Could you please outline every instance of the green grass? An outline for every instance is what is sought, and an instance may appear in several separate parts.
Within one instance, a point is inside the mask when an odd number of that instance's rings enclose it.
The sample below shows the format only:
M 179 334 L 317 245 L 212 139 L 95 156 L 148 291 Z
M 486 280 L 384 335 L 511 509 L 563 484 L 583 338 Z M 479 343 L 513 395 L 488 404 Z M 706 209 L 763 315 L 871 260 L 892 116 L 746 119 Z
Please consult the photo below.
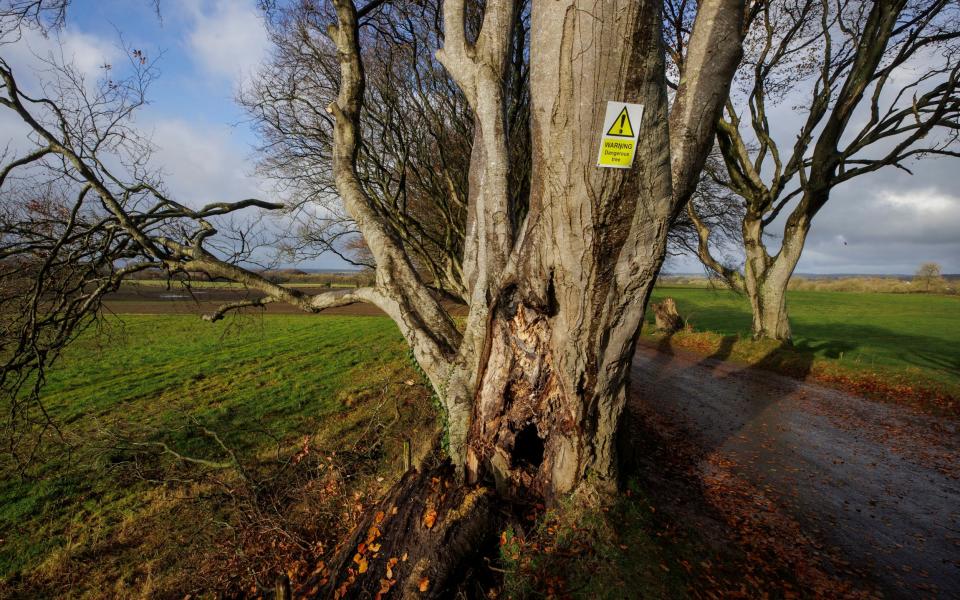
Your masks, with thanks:
M 345 439 L 361 430 L 379 405 L 418 391 L 429 413 L 429 394 L 401 383 L 417 377 L 407 357 L 406 346 L 393 322 L 382 317 L 315 317 L 274 315 L 207 324 L 191 316 L 127 316 L 112 320 L 104 332 L 85 334 L 49 374 L 44 401 L 53 418 L 61 424 L 70 447 L 50 443 L 26 478 L 19 476 L 6 458 L 0 467 L 0 596 L 4 595 L 2 580 L 50 579 L 58 573 L 94 568 L 98 578 L 132 578 L 141 553 L 172 551 L 177 542 L 158 531 L 142 532 L 154 545 L 122 541 L 132 528 L 146 527 L 156 511 L 184 511 L 167 498 L 158 500 L 158 485 L 116 467 L 127 463 L 138 442 L 162 442 L 182 454 L 224 463 L 230 457 L 203 428 L 216 432 L 242 463 L 252 464 L 276 456 L 279 447 L 289 457 L 305 435 L 319 434 L 334 448 L 348 448 Z M 165 473 L 181 476 L 186 467 L 168 457 Z M 155 569 L 177 569 L 174 558 L 159 561 Z M 218 506 L 208 506 L 207 522 L 217 516 Z M 177 515 L 171 515 L 170 532 L 178 531 Z
M 935 295 L 804 291 L 790 291 L 787 301 L 796 349 L 822 360 L 834 361 L 850 368 L 912 374 L 935 383 L 955 387 L 960 386 L 960 297 Z M 655 290 L 652 301 L 657 302 L 668 296 L 675 299 L 680 313 L 698 331 L 710 331 L 729 336 L 750 337 L 750 309 L 747 297 L 725 290 L 699 289 L 687 287 L 662 287 Z
M 160 484 L 148 479 L 192 475 L 194 470 L 169 457 L 146 462 L 141 478 L 130 474 L 132 443 L 163 442 L 182 454 L 222 462 L 230 458 L 203 429 L 217 432 L 244 465 L 260 465 L 279 454 L 289 457 L 308 434 L 329 451 L 349 448 L 374 424 L 399 447 L 403 433 L 428 431 L 436 423 L 427 388 L 402 384 L 418 378 L 396 326 L 386 317 L 317 317 L 290 315 L 236 318 L 209 325 L 192 316 L 126 316 L 114 317 L 103 331 L 86 333 L 49 374 L 44 402 L 71 445 L 48 444 L 24 479 L 4 457 L 0 465 L 0 595 L 45 597 L 73 589 L 73 595 L 134 597 L 129 590 L 151 590 L 170 595 L 183 571 L 210 550 L 210 540 L 198 538 L 201 528 L 221 527 L 211 538 L 221 543 L 234 518 L 213 497 L 210 485 Z M 854 369 L 907 372 L 917 379 L 960 388 L 960 299 L 954 297 L 830 292 L 791 292 L 788 299 L 798 353 Z M 568 584 L 587 590 L 602 588 L 607 575 L 636 566 L 631 577 L 617 576 L 618 586 L 605 589 L 615 598 L 621 589 L 646 589 L 656 593 L 677 584 L 659 566 L 657 556 L 668 551 L 649 536 L 649 514 L 628 503 L 623 507 L 617 536 L 600 521 L 589 527 L 588 545 L 598 547 L 594 562 L 567 574 Z M 736 345 L 749 346 L 750 313 L 746 299 L 728 292 L 686 287 L 656 289 L 653 302 L 670 295 L 697 330 L 714 331 L 714 340 L 743 338 Z M 397 448 L 368 456 L 366 482 L 388 472 Z M 529 566 L 533 574 L 552 571 L 552 558 L 534 556 Z M 578 537 L 556 539 L 544 530 L 541 541 L 560 547 L 576 546 Z M 520 589 L 534 581 L 521 578 L 510 583 Z M 767 351 L 763 345 L 738 356 Z

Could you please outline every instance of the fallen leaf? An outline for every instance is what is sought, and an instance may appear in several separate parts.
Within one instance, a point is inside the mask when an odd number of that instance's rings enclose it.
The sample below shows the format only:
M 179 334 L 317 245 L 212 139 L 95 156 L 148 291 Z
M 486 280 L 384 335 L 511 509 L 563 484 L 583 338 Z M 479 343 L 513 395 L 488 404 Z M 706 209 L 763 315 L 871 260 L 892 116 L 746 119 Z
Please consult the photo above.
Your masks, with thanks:
M 423 521 L 424 525 L 429 529 L 433 527 L 437 517 L 437 513 L 435 509 L 429 509 L 424 516 Z
M 358 564 L 358 569 L 359 573 L 364 573 L 367 571 L 368 567 L 368 562 L 366 558 L 362 556 Z
M 429 579 L 426 577 L 424 577 L 419 580 L 419 591 L 421 592 L 425 592 L 428 590 L 429 586 Z

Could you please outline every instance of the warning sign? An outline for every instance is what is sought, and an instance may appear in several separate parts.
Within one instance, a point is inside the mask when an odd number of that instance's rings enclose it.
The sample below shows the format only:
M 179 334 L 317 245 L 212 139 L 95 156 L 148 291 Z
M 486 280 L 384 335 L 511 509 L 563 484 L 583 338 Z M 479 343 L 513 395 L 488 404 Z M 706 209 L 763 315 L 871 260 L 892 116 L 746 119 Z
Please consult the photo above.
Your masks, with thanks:
M 632 126 L 626 106 L 624 106 L 605 134 L 609 136 L 626 137 L 634 137 Z
M 643 105 L 608 101 L 604 123 L 597 163 L 598 167 L 617 168 L 628 168 L 632 166 L 636 150 L 638 135 L 643 112 Z

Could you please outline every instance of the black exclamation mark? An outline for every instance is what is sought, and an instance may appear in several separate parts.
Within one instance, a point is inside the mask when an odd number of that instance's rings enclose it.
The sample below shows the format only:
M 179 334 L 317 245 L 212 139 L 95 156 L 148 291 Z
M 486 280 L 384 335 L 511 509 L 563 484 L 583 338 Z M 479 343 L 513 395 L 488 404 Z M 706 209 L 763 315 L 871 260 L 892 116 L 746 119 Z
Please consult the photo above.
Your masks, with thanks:
M 620 120 L 619 131 L 618 133 L 622 135 L 623 133 L 623 129 L 627 115 L 624 113 L 623 115 L 622 113 Z

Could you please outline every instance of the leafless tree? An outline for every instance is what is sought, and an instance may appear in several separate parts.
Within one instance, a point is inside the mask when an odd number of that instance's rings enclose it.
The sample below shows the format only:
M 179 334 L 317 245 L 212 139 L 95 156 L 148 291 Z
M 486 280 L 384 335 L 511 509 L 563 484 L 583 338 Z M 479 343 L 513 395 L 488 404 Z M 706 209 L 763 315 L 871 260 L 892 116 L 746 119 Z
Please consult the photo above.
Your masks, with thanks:
M 379 592 L 388 557 L 409 556 L 387 587 L 400 597 L 418 588 L 439 597 L 460 562 L 489 531 L 498 499 L 554 501 L 573 492 L 587 498 L 607 495 L 617 487 L 616 437 L 628 390 L 629 367 L 649 295 L 665 256 L 669 227 L 695 191 L 740 54 L 745 10 L 742 0 L 701 1 L 684 53 L 684 69 L 670 106 L 663 46 L 662 3 L 631 0 L 571 0 L 533 3 L 529 17 L 530 191 L 522 211 L 513 184 L 509 76 L 522 14 L 514 0 L 488 0 L 480 10 L 479 28 L 472 32 L 466 0 L 445 0 L 442 9 L 443 39 L 437 57 L 469 106 L 473 130 L 465 201 L 466 225 L 461 264 L 469 312 L 462 326 L 454 322 L 428 281 L 415 253 L 365 184 L 363 168 L 364 106 L 368 106 L 364 21 L 381 2 L 359 8 L 350 0 L 333 0 L 336 20 L 324 30 L 337 48 L 337 95 L 325 108 L 332 117 L 331 168 L 336 191 L 374 259 L 376 284 L 347 293 L 301 294 L 227 260 L 214 247 L 218 232 L 211 219 L 247 207 L 278 208 L 258 199 L 192 208 L 170 197 L 146 172 L 134 137 L 125 133 L 116 144 L 108 136 L 127 126 L 122 111 L 140 101 L 140 87 L 129 83 L 130 99 L 115 99 L 110 79 L 101 85 L 108 105 L 74 101 L 87 96 L 82 82 L 56 88 L 66 93 L 33 96 L 20 89 L 9 65 L 0 62 L 2 105 L 29 127 L 35 148 L 8 158 L 6 171 L 45 169 L 81 191 L 67 208 L 78 220 L 67 219 L 50 239 L 34 241 L 33 221 L 27 218 L 28 241 L 12 236 L 4 261 L 27 255 L 68 265 L 95 261 L 98 273 L 80 278 L 71 314 L 79 319 L 128 273 L 149 267 L 206 272 L 262 291 L 267 297 L 245 304 L 283 301 L 312 312 L 352 302 L 373 302 L 394 320 L 437 394 L 445 414 L 451 465 L 407 473 L 358 535 L 375 537 L 378 551 L 365 575 L 348 568 L 354 552 L 330 563 L 326 583 L 355 596 Z M 633 102 L 645 105 L 634 166 L 628 170 L 600 169 L 594 165 L 607 100 Z M 19 346 L 6 350 L 5 379 L 45 363 L 46 331 L 34 317 L 18 328 Z M 49 270 L 29 277 L 37 318 L 49 314 L 44 288 Z M 67 259 L 62 246 L 87 249 L 87 237 L 105 240 L 87 259 Z M 136 73 L 150 64 L 132 53 Z M 212 319 L 241 304 L 223 306 Z M 126 159 L 108 161 L 111 151 Z
M 932 284 L 942 282 L 942 274 L 941 267 L 938 263 L 932 262 L 927 262 L 920 266 L 915 275 L 914 280 L 924 284 L 924 291 L 929 292 Z
M 804 0 L 766 0 L 745 41 L 745 58 L 738 72 L 733 93 L 718 124 L 718 144 L 726 167 L 711 172 L 715 181 L 741 197 L 746 211 L 741 223 L 744 257 L 744 285 L 752 304 L 754 337 L 787 340 L 791 337 L 785 298 L 786 287 L 799 259 L 812 222 L 836 186 L 888 166 L 908 170 L 909 160 L 935 156 L 960 156 L 957 146 L 960 110 L 960 5 L 950 0 L 899 0 L 879 2 Z M 770 110 L 789 102 L 800 117 L 798 130 L 787 140 L 776 141 L 778 124 L 770 119 Z M 723 274 L 725 268 L 714 260 L 706 243 L 712 228 L 700 227 L 700 256 L 706 264 Z M 770 225 L 785 214 L 780 248 L 773 254 L 767 247 Z M 698 205 L 690 204 L 691 218 L 697 220 Z
M 361 22 L 368 98 L 361 111 L 362 135 L 358 158 L 358 173 L 367 194 L 376 199 L 422 273 L 438 288 L 463 301 L 467 301 L 461 261 L 466 230 L 467 179 L 473 136 L 473 118 L 465 97 L 433 55 L 443 40 L 439 0 L 382 4 L 367 12 Z M 336 50 L 324 31 L 333 16 L 329 5 L 314 1 L 271 7 L 269 21 L 274 50 L 268 63 L 240 97 L 262 137 L 260 168 L 264 174 L 281 183 L 280 190 L 292 200 L 289 207 L 298 225 L 290 245 L 296 257 L 332 252 L 353 265 L 374 268 L 373 260 L 356 226 L 336 192 L 330 162 L 332 119 L 323 109 L 332 99 L 340 75 Z M 507 78 L 512 205 L 518 214 L 525 212 L 529 195 L 530 158 L 528 73 L 529 1 L 518 3 L 519 15 Z M 711 230 L 715 247 L 738 244 L 741 204 L 732 201 L 732 193 L 707 182 L 695 197 L 700 217 Z M 671 228 L 667 243 L 671 254 L 697 256 L 698 236 L 694 221 L 683 211 Z M 480 27 L 480 11 L 469 12 L 467 28 L 474 32 Z M 694 2 L 685 10 L 687 35 L 695 12 Z
M 77 336 L 99 310 L 102 297 L 117 288 L 124 277 L 153 267 L 171 272 L 192 270 L 190 261 L 209 262 L 230 270 L 229 260 L 242 261 L 249 251 L 228 235 L 215 240 L 214 219 L 247 207 L 278 208 L 277 204 L 250 199 L 232 203 L 212 202 L 196 209 L 185 206 L 169 197 L 149 163 L 152 145 L 132 128 L 131 117 L 144 104 L 147 89 L 156 76 L 156 66 L 140 50 L 128 48 L 127 65 L 113 65 L 96 82 L 54 56 L 39 56 L 41 83 L 24 88 L 6 59 L 0 53 L 0 109 L 17 118 L 28 133 L 0 151 L 0 297 L 0 385 L 9 427 L 9 453 L 28 460 L 53 424 L 39 400 L 45 367 L 55 360 L 64 346 Z M 0 51 L 20 38 L 23 27 L 62 22 L 63 2 L 6 4 L 0 12 Z
M 496 482 L 497 495 L 554 498 L 576 490 L 585 493 L 607 490 L 616 483 L 615 434 L 625 400 L 628 367 L 649 293 L 663 259 L 668 225 L 692 193 L 713 138 L 713 116 L 719 114 L 739 52 L 743 3 L 702 3 L 687 53 L 688 73 L 668 114 L 659 3 L 606 2 L 533 4 L 530 49 L 532 173 L 529 207 L 522 220 L 514 221 L 509 186 L 508 132 L 502 79 L 510 57 L 514 2 L 487 2 L 481 31 L 473 39 L 464 28 L 465 2 L 444 3 L 444 44 L 438 57 L 465 95 L 474 115 L 475 137 L 472 149 L 464 270 L 470 301 L 464 331 L 450 330 L 441 306 L 430 304 L 395 239 L 376 219 L 354 169 L 365 80 L 354 5 L 337 1 L 338 26 L 332 31 L 341 59 L 340 92 L 330 109 L 336 118 L 333 167 L 339 194 L 357 220 L 376 259 L 381 290 L 394 286 L 397 302 L 417 311 L 427 330 L 411 320 L 400 323 L 421 365 L 439 391 L 446 411 L 451 454 L 469 483 Z M 377 541 L 390 557 L 409 547 L 420 565 L 400 577 L 401 594 L 424 578 L 442 586 L 451 559 L 475 541 L 475 524 L 490 506 L 487 488 L 458 488 L 437 501 L 437 521 L 426 528 L 405 529 L 411 506 L 422 506 L 415 476 L 409 476 L 386 501 L 401 510 L 377 528 L 385 533 Z M 638 101 L 646 107 L 636 168 L 621 174 L 593 168 L 605 100 L 612 98 Z M 440 540 L 448 542 L 446 558 L 436 553 Z M 367 580 L 352 582 L 349 591 L 371 585 Z M 407 533 L 399 540 L 394 525 Z
M 708 174 L 723 166 L 719 154 L 715 153 L 709 157 L 699 183 L 686 209 L 680 212 L 672 224 L 668 237 L 668 255 L 694 257 L 700 260 L 707 276 L 721 285 L 739 292 L 743 290 L 743 279 L 740 273 L 740 266 L 731 253 L 742 246 L 741 225 L 745 212 L 742 200 L 727 188 L 716 183 Z M 723 257 L 718 259 L 713 256 Z
M 432 285 L 465 302 L 466 296 L 462 265 L 466 225 L 467 182 L 474 131 L 472 114 L 463 94 L 433 55 L 443 40 L 439 0 L 422 0 L 375 4 L 362 16 L 361 33 L 366 73 L 367 99 L 360 114 L 363 133 L 358 149 L 357 172 L 366 194 L 377 201 L 377 210 L 402 242 L 418 269 Z M 330 4 L 310 1 L 272 7 L 268 12 L 273 49 L 272 56 L 257 78 L 240 96 L 263 139 L 260 165 L 263 172 L 281 184 L 281 191 L 292 198 L 290 207 L 299 225 L 293 244 L 300 254 L 331 252 L 352 263 L 373 268 L 372 255 L 352 253 L 361 232 L 337 195 L 331 164 L 333 118 L 324 109 L 334 98 L 340 77 L 337 50 L 324 32 L 335 16 Z M 529 35 L 529 3 L 519 3 L 511 62 L 505 83 L 508 97 L 508 126 L 511 131 L 511 189 L 520 211 L 526 206 L 530 166 L 527 43 Z M 467 27 L 475 32 L 480 26 L 480 11 L 470 12 Z

